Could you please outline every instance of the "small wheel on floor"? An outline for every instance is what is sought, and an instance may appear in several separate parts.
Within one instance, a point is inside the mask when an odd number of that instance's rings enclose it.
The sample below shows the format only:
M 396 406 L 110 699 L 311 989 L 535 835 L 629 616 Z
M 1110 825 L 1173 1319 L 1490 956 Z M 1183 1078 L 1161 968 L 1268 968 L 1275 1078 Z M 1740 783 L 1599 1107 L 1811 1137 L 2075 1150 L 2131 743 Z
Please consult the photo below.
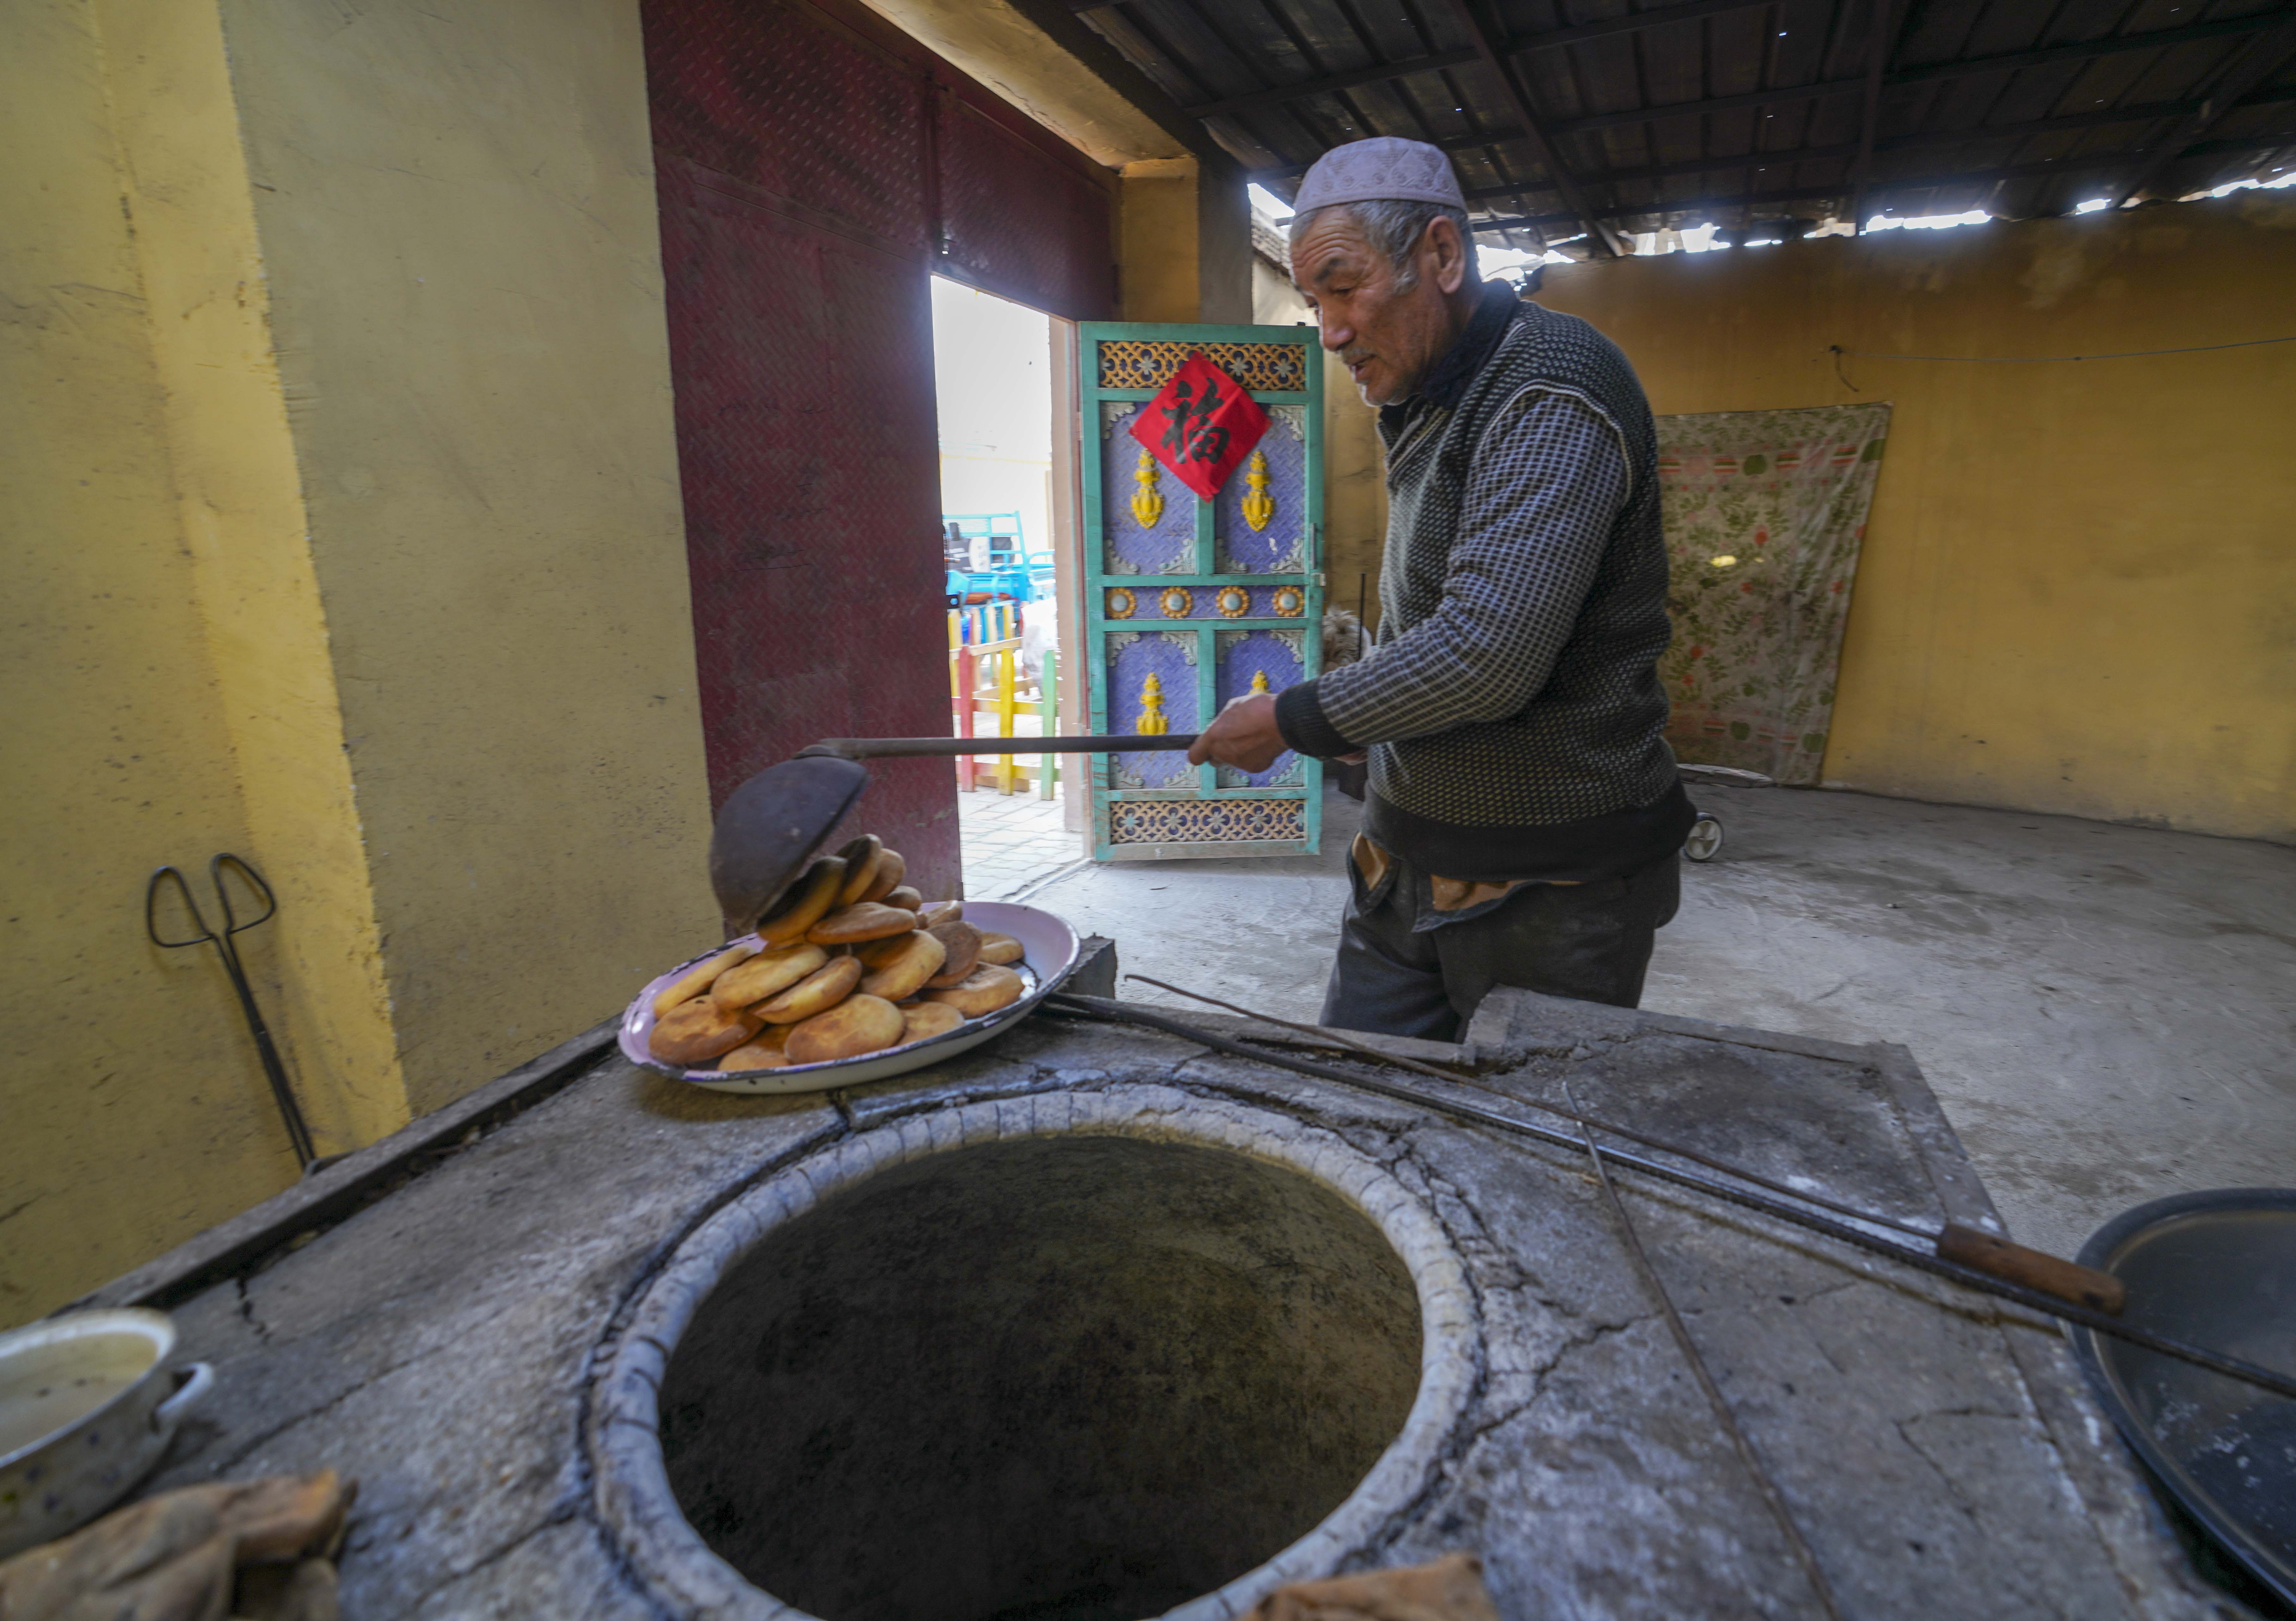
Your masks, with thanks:
M 1725 836 L 1722 823 L 1711 815 L 1700 814 L 1685 839 L 1683 854 L 1689 861 L 1702 863 L 1711 861 L 1723 847 Z

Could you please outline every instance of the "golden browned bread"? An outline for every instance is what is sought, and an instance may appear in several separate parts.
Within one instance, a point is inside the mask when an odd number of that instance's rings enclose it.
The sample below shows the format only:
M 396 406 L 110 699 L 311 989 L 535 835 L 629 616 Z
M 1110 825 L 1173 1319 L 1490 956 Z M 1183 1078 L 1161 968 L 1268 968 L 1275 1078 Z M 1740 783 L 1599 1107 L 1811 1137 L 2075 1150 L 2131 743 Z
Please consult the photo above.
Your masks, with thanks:
M 964 914 L 964 904 L 961 899 L 935 903 L 929 903 L 922 913 L 923 927 L 931 928 L 945 922 L 962 921 Z
M 864 898 L 873 884 L 883 849 L 882 842 L 876 835 L 864 835 L 849 842 L 840 850 L 839 856 L 846 862 L 845 873 L 835 903 L 840 906 L 854 905 Z
M 906 863 L 899 852 L 888 848 L 882 851 L 871 882 L 858 897 L 864 902 L 882 902 L 901 884 L 906 873 Z
M 900 1040 L 906 1024 L 902 1012 L 882 998 L 867 995 L 854 995 L 837 1006 L 793 1027 L 784 1050 L 791 1064 L 807 1064 L 857 1057 L 894 1045 Z
M 902 1044 L 921 1041 L 954 1030 L 964 1022 L 964 1016 L 954 1007 L 939 1003 L 921 1003 L 904 1007 L 902 1011 L 905 1020 Z
M 977 967 L 981 941 L 980 932 L 969 924 L 957 921 L 936 923 L 928 931 L 931 937 L 941 940 L 945 952 L 945 960 L 941 969 L 929 983 L 935 988 L 943 988 L 961 983 Z
M 793 946 L 767 949 L 732 967 L 718 976 L 709 989 L 712 1001 L 724 1009 L 747 1007 L 783 991 L 824 965 L 828 954 L 819 946 L 803 942 Z
M 791 1064 L 781 1041 L 767 1039 L 761 1036 L 722 1056 L 717 1066 L 720 1073 L 728 1073 L 783 1068 Z M 767 1027 L 767 1035 L 783 1036 L 789 1027 Z
M 808 930 L 806 937 L 814 944 L 828 946 L 856 944 L 912 931 L 917 921 L 914 914 L 901 909 L 873 903 L 862 903 L 834 912 L 818 921 Z
M 890 935 L 846 948 L 861 960 L 866 969 L 874 970 L 907 948 L 909 937 L 906 935 Z
M 883 897 L 883 904 L 895 906 L 915 913 L 921 913 L 924 906 L 920 890 L 904 883 L 894 888 Z
M 756 1018 L 773 1024 L 794 1024 L 829 1010 L 845 998 L 859 982 L 865 970 L 857 958 L 847 956 L 832 958 L 823 967 L 783 992 L 750 1010 Z
M 648 1051 L 659 1061 L 684 1066 L 704 1063 L 743 1044 L 758 1030 L 759 1019 L 744 1011 L 719 1009 L 709 996 L 700 996 L 675 1007 L 658 1019 L 649 1036 Z
M 828 912 L 834 903 L 845 873 L 845 863 L 839 857 L 830 857 L 816 861 L 791 889 L 780 910 L 758 924 L 758 936 L 767 946 L 783 946 L 796 944 L 806 938 L 807 931 Z
M 898 938 L 898 949 L 865 975 L 858 990 L 876 996 L 896 1003 L 916 993 L 941 969 L 946 954 L 942 943 L 929 932 L 914 931 Z
M 981 962 L 993 964 L 1007 964 L 1021 961 L 1025 954 L 1021 943 L 1012 935 L 993 931 L 983 931 L 980 958 Z
M 679 976 L 655 995 L 652 1010 L 658 1019 L 674 1008 L 702 994 L 721 974 L 758 951 L 759 944 L 752 937 L 734 942 Z
M 1024 981 L 1010 968 L 985 964 L 977 968 L 964 982 L 950 987 L 925 992 L 925 1001 L 950 1005 L 968 1019 L 995 1011 L 1018 1000 L 1024 991 Z

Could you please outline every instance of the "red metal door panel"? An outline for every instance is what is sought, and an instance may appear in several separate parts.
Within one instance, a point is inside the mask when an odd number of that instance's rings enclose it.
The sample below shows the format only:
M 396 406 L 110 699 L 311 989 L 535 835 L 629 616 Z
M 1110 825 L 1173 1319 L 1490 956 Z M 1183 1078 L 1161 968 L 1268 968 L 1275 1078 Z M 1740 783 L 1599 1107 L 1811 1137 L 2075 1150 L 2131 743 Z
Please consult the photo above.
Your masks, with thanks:
M 1115 315 L 1111 191 L 1108 174 L 1036 129 L 1025 128 L 1008 108 L 988 105 L 984 93 L 950 88 L 936 98 L 935 158 L 941 223 L 939 270 L 989 291 L 1071 320 L 1107 320 Z
M 939 263 L 998 291 L 1062 315 L 1104 315 L 1113 285 L 1108 181 L 1094 166 L 851 0 L 644 0 L 643 9 L 660 198 L 667 309 L 705 739 L 714 804 L 752 774 L 821 736 L 946 733 L 947 683 L 928 274 Z M 955 892 L 960 859 L 953 768 L 944 761 L 879 762 L 852 825 L 879 832 L 907 856 L 914 881 L 932 897 Z M 938 125 L 949 127 L 947 160 L 936 160 Z M 970 102 L 955 116 L 933 111 L 952 99 Z
M 763 0 L 647 0 L 644 17 L 655 146 L 824 215 L 832 221 L 922 256 L 927 250 L 931 210 L 924 83 L 921 69 L 832 21 L 813 5 Z
M 702 705 L 714 802 L 755 772 L 823 736 L 933 734 L 947 730 L 945 627 L 937 534 L 939 502 L 928 285 L 917 264 L 778 210 L 718 176 L 667 158 L 660 162 L 665 269 L 684 295 L 671 301 L 670 338 Z M 952 769 L 947 760 L 879 764 L 856 821 L 905 852 L 929 893 L 952 893 L 959 872 Z

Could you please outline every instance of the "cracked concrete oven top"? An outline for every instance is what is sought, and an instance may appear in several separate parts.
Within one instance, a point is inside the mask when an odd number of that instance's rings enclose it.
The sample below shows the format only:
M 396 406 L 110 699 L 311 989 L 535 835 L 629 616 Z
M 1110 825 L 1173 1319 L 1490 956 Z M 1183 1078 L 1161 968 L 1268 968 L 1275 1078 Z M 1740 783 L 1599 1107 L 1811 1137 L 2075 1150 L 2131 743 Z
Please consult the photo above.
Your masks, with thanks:
M 361 1484 L 340 1576 L 352 1621 L 451 1616 L 644 1617 L 696 1612 L 641 1575 L 583 1442 L 594 1373 L 611 1364 L 636 1305 L 690 1235 L 772 1177 L 964 1105 L 1013 1099 L 1011 1132 L 1176 1114 L 1250 1153 L 1253 1130 L 1284 1138 L 1267 1156 L 1299 1163 L 1317 1141 L 1377 1167 L 1464 1265 L 1469 1332 L 1439 1340 L 1459 1387 L 1439 1437 L 1333 1517 L 1315 1557 L 1324 1570 L 1413 1562 L 1459 1547 L 1479 1551 L 1505 1617 L 1798 1617 L 1817 1613 L 1808 1587 L 1641 1284 L 1583 1158 L 1147 1032 L 1037 1017 L 972 1055 L 913 1077 L 831 1096 L 743 1100 L 637 1072 L 594 1039 L 560 1050 L 554 1087 L 514 1087 L 326 1174 L 364 1179 L 364 1204 L 300 1189 L 96 1296 L 168 1304 L 184 1330 L 184 1355 L 216 1364 L 217 1389 L 184 1425 L 154 1487 L 333 1466 Z M 2184 1617 L 2240 1613 L 2190 1572 L 2052 1330 L 1993 1302 L 1623 1173 L 1620 1192 L 1665 1283 L 1850 1617 Z M 1904 1050 L 1854 1047 L 1499 992 L 1477 1019 L 1469 1051 L 1513 1056 L 1492 1085 L 1559 1103 L 1566 1078 L 1582 1108 L 1900 1218 L 1991 1223 L 1983 1192 Z M 1244 1020 L 1203 1017 L 1204 1027 L 1296 1041 Z

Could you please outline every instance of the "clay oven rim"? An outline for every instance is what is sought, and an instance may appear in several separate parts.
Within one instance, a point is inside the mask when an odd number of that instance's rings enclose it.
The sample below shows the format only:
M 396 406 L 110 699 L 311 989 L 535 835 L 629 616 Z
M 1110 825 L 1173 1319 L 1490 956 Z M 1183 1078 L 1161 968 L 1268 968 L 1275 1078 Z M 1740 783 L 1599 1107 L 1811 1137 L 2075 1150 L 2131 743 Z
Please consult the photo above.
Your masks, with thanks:
M 1170 1621 L 1222 1621 L 1245 1613 L 1277 1585 L 1325 1575 L 1419 1494 L 1470 1402 L 1480 1358 L 1477 1316 L 1462 1261 L 1431 1210 L 1386 1169 L 1327 1129 L 1273 1111 L 1151 1085 L 1117 1085 L 1102 1092 L 1043 1093 L 935 1109 L 845 1137 L 765 1180 L 703 1223 L 683 1243 L 601 1347 L 585 1425 L 598 1516 L 638 1576 L 671 1605 L 744 1621 L 812 1621 L 809 1616 L 753 1584 L 715 1552 L 687 1521 L 668 1482 L 659 1431 L 658 1393 L 675 1348 L 717 1281 L 774 1229 L 890 1166 L 978 1144 L 1061 1135 L 1112 1135 L 1235 1151 L 1308 1176 L 1363 1214 L 1387 1238 L 1412 1279 L 1422 1316 L 1420 1384 L 1401 1430 L 1349 1496 L 1308 1535 L 1222 1587 L 1168 1612 Z

